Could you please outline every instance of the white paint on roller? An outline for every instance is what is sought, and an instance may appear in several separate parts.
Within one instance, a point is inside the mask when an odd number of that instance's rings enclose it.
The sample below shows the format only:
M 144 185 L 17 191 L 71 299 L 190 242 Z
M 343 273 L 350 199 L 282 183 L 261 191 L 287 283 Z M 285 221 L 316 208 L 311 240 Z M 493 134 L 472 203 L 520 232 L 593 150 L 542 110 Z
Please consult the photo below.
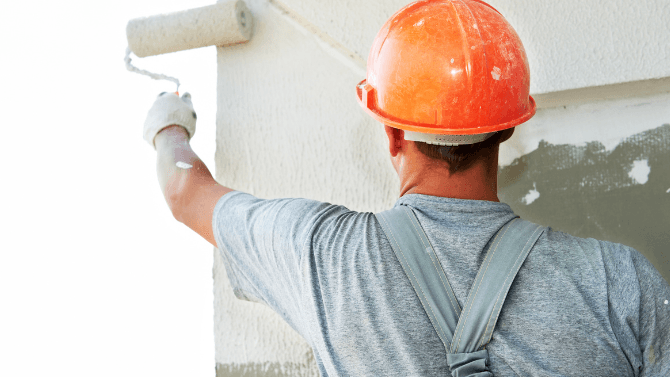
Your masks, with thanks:
M 187 163 L 180 161 L 176 163 L 176 165 L 177 167 L 183 169 L 189 169 L 193 167 L 193 166 Z
M 129 20 L 126 30 L 129 47 L 137 57 L 143 57 L 214 45 L 223 46 L 247 42 L 251 37 L 253 25 L 251 13 L 242 0 L 218 3 L 208 6 L 167 14 Z
M 659 93 L 651 96 L 619 99 L 542 109 L 538 110 L 534 118 L 516 128 L 514 134 L 511 139 L 501 145 L 499 162 L 499 166 L 506 166 L 510 164 L 517 158 L 534 151 L 542 140 L 555 145 L 567 144 L 582 146 L 590 142 L 599 142 L 608 150 L 613 150 L 624 139 L 631 136 L 660 126 L 667 123 L 670 119 L 670 93 Z
M 637 160 L 633 162 L 633 166 L 628 175 L 638 184 L 642 185 L 647 183 L 649 174 L 650 172 L 650 168 L 648 164 L 648 160 Z
M 529 205 L 531 204 L 540 197 L 540 193 L 536 190 L 536 185 L 534 182 L 533 187 L 522 200 L 523 204 Z

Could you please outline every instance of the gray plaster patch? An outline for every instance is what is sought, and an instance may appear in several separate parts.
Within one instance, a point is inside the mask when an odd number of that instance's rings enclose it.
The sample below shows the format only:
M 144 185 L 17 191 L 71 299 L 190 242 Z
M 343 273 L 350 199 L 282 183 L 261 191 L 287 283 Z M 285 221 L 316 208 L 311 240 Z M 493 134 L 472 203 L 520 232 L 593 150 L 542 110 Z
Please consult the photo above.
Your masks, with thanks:
M 647 257 L 661 273 L 666 280 L 670 282 L 670 231 L 670 197 L 667 193 L 670 182 L 670 123 L 657 128 L 639 133 L 623 140 L 614 150 L 609 151 L 599 142 L 589 143 L 585 146 L 565 145 L 553 145 L 542 141 L 538 149 L 517 159 L 510 165 L 499 169 L 499 195 L 501 200 L 511 205 L 515 212 L 523 218 L 580 237 L 589 237 L 621 243 L 635 248 Z
M 318 377 L 319 373 L 316 369 L 305 365 L 301 365 L 293 363 L 274 363 L 266 362 L 263 363 L 229 364 L 217 364 L 216 369 L 216 377 L 292 377 Z

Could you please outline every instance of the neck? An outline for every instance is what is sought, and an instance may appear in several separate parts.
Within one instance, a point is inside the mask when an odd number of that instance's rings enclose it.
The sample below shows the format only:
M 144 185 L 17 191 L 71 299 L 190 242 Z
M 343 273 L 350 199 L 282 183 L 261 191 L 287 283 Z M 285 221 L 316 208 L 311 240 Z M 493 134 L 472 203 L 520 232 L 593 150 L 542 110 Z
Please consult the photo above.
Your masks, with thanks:
M 497 165 L 498 152 L 492 153 L 490 158 L 478 161 L 465 171 L 450 174 L 446 162 L 433 160 L 421 154 L 412 154 L 413 159 L 401 159 L 396 167 L 400 180 L 400 197 L 409 194 L 419 194 L 469 200 L 481 200 L 499 202 L 497 191 Z

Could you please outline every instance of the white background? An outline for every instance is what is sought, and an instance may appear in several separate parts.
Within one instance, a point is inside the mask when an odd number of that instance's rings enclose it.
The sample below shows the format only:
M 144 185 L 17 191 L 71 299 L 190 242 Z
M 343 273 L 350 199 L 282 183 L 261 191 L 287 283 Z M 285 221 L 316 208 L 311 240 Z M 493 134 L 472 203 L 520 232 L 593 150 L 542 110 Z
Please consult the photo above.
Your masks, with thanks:
M 122 60 L 126 46 L 125 25 L 129 19 L 212 4 L 214 0 L 178 1 L 26 1 L 3 2 L 0 20 L 2 39 L 0 94 L 3 124 L 0 152 L 0 194 L 2 198 L 0 241 L 0 376 L 213 376 L 215 366 L 213 333 L 212 246 L 172 218 L 160 192 L 155 173 L 155 151 L 141 138 L 144 117 L 158 92 L 174 90 L 175 86 L 126 71 Z M 213 171 L 215 140 L 216 91 L 216 51 L 215 47 L 134 60 L 138 67 L 178 77 L 184 91 L 191 92 L 198 117 L 198 129 L 191 145 Z

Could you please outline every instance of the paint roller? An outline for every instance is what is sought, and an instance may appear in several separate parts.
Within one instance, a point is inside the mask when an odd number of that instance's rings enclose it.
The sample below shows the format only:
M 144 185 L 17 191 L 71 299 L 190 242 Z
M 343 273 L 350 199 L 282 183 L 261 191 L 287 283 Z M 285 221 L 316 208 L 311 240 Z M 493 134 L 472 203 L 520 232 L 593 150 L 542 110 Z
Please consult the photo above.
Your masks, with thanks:
M 253 21 L 251 13 L 242 0 L 235 0 L 173 13 L 133 19 L 128 22 L 126 29 L 128 44 L 124 61 L 128 70 L 157 79 L 167 80 L 176 83 L 178 92 L 180 83 L 176 78 L 139 69 L 131 64 L 130 52 L 134 53 L 138 57 L 144 57 L 209 46 L 228 46 L 244 43 L 250 40 L 252 31 Z

